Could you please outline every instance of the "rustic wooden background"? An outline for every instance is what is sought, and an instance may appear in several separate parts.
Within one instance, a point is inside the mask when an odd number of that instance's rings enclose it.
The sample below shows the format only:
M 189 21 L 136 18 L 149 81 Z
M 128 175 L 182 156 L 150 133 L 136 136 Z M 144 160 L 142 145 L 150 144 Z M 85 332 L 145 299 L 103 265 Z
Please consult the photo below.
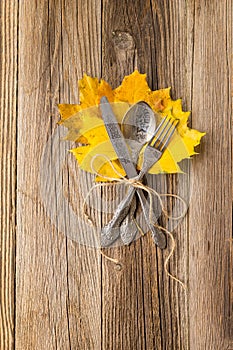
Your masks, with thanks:
M 0 299 L 0 349 L 37 350 L 48 349 L 121 349 L 125 350 L 148 349 L 173 349 L 212 350 L 233 349 L 232 266 L 232 217 L 231 159 L 232 127 L 231 121 L 232 61 L 232 12 L 233 4 L 231 0 L 135 0 L 2 0 L 0 6 L 0 67 L 1 127 L 0 132 L 1 180 Z M 135 67 L 148 74 L 149 85 L 153 89 L 172 86 L 172 98 L 182 97 L 184 110 L 192 110 L 191 126 L 207 132 L 200 148 L 200 155 L 193 160 L 192 177 L 194 181 L 192 198 L 188 214 L 176 231 L 177 248 L 168 268 L 187 283 L 188 294 L 164 273 L 163 264 L 168 252 L 157 250 L 148 235 L 125 248 L 110 249 L 108 254 L 122 261 L 124 268 L 119 269 L 110 261 L 103 258 L 98 251 L 80 245 L 62 235 L 51 223 L 40 200 L 38 180 L 41 153 L 58 120 L 57 102 L 78 102 L 77 80 L 85 73 L 105 79 L 115 87 L 120 83 L 124 75 L 132 72 Z

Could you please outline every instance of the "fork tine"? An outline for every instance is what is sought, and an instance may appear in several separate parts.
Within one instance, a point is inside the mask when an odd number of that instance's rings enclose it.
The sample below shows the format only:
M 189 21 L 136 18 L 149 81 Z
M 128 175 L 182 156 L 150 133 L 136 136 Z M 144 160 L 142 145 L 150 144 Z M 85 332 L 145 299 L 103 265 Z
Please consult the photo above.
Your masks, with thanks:
M 166 138 L 166 137 L 173 125 L 173 120 L 171 124 L 169 124 L 169 126 L 166 131 L 163 135 L 162 138 L 160 138 L 156 141 L 160 143 L 156 144 L 156 148 L 160 148 L 158 147 L 162 146 L 163 142 Z M 167 128 L 164 128 L 164 132 L 165 130 Z
M 160 147 L 160 143 L 162 146 L 160 149 L 161 152 L 165 149 L 170 141 L 172 136 L 174 133 L 179 122 L 179 120 L 175 119 L 172 123 L 167 131 L 160 142 L 158 147 Z M 169 132 L 170 131 L 171 131 L 167 138 L 165 142 L 163 142 Z
M 155 144 L 159 139 L 159 138 L 163 133 L 169 123 L 169 122 L 171 118 L 172 117 L 166 117 L 162 119 L 162 120 L 156 129 L 151 139 L 148 144 L 153 147 Z M 159 135 L 158 133 L 159 131 Z
M 167 146 L 171 138 L 175 131 L 176 126 L 178 125 L 179 121 L 178 119 L 174 119 L 171 117 L 166 117 L 162 119 L 162 120 L 156 129 L 156 130 L 153 136 L 148 144 L 152 147 L 156 147 L 156 149 L 158 149 L 162 152 Z M 171 119 L 173 121 L 170 123 Z

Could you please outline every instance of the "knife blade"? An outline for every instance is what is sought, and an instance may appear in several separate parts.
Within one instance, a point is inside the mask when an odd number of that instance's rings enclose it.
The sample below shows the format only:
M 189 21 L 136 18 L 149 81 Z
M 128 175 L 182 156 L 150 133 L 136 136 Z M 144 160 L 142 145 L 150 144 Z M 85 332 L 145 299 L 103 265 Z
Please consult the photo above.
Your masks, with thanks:
M 126 173 L 128 178 L 133 178 L 138 176 L 137 172 L 134 165 L 125 140 L 121 131 L 118 123 L 110 105 L 106 97 L 105 96 L 101 98 L 101 107 L 102 117 L 107 131 L 112 144 L 120 162 L 122 165 Z

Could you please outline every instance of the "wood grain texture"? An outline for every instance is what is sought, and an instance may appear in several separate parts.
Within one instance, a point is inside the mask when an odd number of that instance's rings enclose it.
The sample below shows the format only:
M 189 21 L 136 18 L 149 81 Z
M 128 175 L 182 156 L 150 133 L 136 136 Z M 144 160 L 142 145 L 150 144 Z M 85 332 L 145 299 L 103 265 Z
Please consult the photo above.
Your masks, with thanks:
M 208 344 L 208 348 L 227 349 L 233 348 L 232 325 L 232 296 L 230 292 L 232 265 L 231 247 L 232 243 L 232 181 L 231 177 L 232 165 L 232 87 L 230 81 L 232 65 L 232 2 L 209 2 L 204 3 L 196 1 L 195 6 L 193 78 L 192 115 L 192 125 L 205 130 L 207 134 L 201 147 L 201 153 L 193 166 L 194 188 L 190 210 L 190 255 L 189 259 L 190 273 L 190 301 L 189 305 L 190 315 L 190 329 L 192 329 L 190 341 L 193 349 L 202 349 L 204 344 Z
M 100 17 L 97 13 L 101 3 L 82 1 L 38 1 L 29 2 L 22 1 L 19 10 L 19 82 L 18 125 L 18 199 L 17 203 L 18 229 L 17 259 L 16 322 L 16 349 L 89 349 L 100 348 L 101 340 L 101 282 L 100 255 L 97 250 L 91 250 L 68 239 L 63 233 L 58 220 L 56 227 L 52 225 L 41 200 L 38 174 L 44 165 L 39 162 L 48 139 L 57 129 L 57 102 L 74 102 L 78 100 L 77 81 L 83 72 L 100 76 Z M 58 188 L 48 183 L 48 192 L 55 192 L 51 204 L 60 216 L 64 215 L 58 199 Z M 47 160 L 50 165 L 54 162 L 53 154 L 49 151 Z M 87 21 L 96 27 L 90 36 Z M 48 178 L 52 168 L 48 167 Z M 64 177 L 62 186 L 66 186 Z
M 233 350 L 232 217 L 232 30 L 233 6 L 232 0 L 222 1 L 182 0 L 178 1 L 158 0 L 118 0 L 50 0 L 14 1 L 1 1 L 0 9 L 1 37 L 0 43 L 1 103 L 0 137 L 1 141 L 1 181 L 0 300 L 0 349 L 32 350 L 37 349 L 137 350 L 142 349 Z M 182 98 L 184 110 L 192 110 L 190 125 L 207 133 L 200 148 L 200 152 L 185 169 L 192 179 L 192 197 L 188 214 L 174 232 L 177 245 L 169 264 L 169 270 L 187 284 L 188 292 L 184 292 L 178 284 L 167 276 L 164 270 L 164 262 L 169 250 L 162 252 L 154 246 L 149 234 L 129 246 L 107 249 L 104 253 L 118 260 L 119 265 L 101 256 L 99 251 L 79 244 L 80 236 L 88 230 L 81 220 L 76 235 L 71 234 L 72 211 L 81 219 L 81 204 L 93 178 L 78 169 L 62 140 L 62 133 L 55 123 L 59 120 L 56 103 L 77 103 L 79 98 L 77 83 L 84 73 L 106 79 L 114 88 L 120 84 L 124 76 L 136 69 L 147 74 L 150 87 L 154 89 L 170 86 L 173 99 Z M 175 194 L 180 184 L 178 175 L 149 179 L 154 186 L 164 186 Z M 92 207 L 91 211 L 100 226 L 108 217 Z M 58 153 L 64 154 L 64 162 L 58 165 L 59 177 L 54 173 Z M 181 194 L 187 192 L 190 184 L 185 182 Z M 110 195 L 105 191 L 99 191 L 96 197 Z M 60 187 L 69 206 L 61 200 Z M 47 192 L 48 202 L 44 202 L 43 187 Z M 15 204 L 17 204 L 17 227 L 16 231 Z M 45 174 L 45 181 L 41 184 L 41 174 Z
M 17 2 L 7 2 L 4 1 L 0 3 L 0 82 L 0 163 L 0 187 L 1 185 L 0 198 L 1 203 L 0 216 L 1 233 L 0 242 L 0 349 L 13 349 L 14 345 L 14 328 L 15 300 L 14 296 L 15 290 L 14 286 L 15 272 L 15 245 L 16 215 L 15 211 L 16 199 L 16 137 L 17 81 L 17 35 L 18 13 L 18 6 Z

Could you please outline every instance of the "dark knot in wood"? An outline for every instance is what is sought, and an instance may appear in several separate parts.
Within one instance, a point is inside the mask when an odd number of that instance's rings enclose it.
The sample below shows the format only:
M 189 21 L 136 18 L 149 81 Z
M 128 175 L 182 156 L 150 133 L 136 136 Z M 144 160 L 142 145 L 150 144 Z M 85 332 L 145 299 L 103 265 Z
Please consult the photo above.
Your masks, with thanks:
M 113 43 L 116 49 L 120 50 L 124 50 L 126 51 L 131 50 L 135 48 L 135 45 L 133 37 L 128 32 L 118 31 L 113 31 L 112 33 L 112 37 Z

